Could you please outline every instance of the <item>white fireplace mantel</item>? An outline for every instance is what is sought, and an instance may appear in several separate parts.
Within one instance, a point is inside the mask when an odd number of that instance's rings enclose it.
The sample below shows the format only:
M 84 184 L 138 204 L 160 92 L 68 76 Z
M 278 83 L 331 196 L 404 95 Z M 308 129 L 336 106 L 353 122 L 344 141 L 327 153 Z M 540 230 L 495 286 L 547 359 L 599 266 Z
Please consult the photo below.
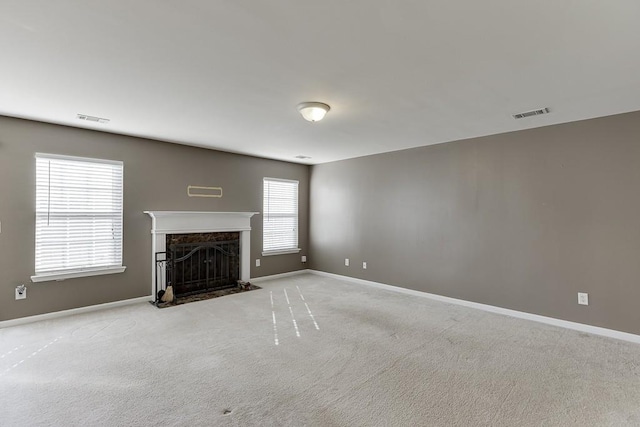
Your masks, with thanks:
M 240 232 L 240 276 L 242 281 L 250 281 L 250 218 L 259 212 L 209 212 L 187 211 L 143 211 L 152 218 L 151 232 L 152 236 L 152 280 L 151 284 L 153 296 L 155 291 L 156 275 L 157 270 L 156 261 L 156 253 L 166 252 L 166 234 L 172 234 L 205 233 L 210 232 Z M 158 285 L 162 286 L 165 278 L 160 276 Z
M 143 211 L 153 219 L 152 228 L 151 232 L 156 234 L 160 233 L 164 234 L 185 233 L 214 232 L 243 231 L 251 231 L 250 218 L 259 212 L 209 212 L 187 211 Z

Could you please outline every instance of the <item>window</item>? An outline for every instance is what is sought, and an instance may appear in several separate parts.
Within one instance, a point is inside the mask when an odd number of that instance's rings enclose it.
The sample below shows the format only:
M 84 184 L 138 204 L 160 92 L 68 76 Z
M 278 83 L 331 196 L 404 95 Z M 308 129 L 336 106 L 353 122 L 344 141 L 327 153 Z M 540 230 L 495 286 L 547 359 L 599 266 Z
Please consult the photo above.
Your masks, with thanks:
M 123 163 L 115 161 L 72 157 L 36 153 L 36 199 L 35 276 L 31 276 L 34 282 L 122 272 L 126 268 L 122 266 L 123 204 Z
M 298 181 L 269 178 L 264 178 L 263 185 L 263 256 L 299 252 L 298 243 Z

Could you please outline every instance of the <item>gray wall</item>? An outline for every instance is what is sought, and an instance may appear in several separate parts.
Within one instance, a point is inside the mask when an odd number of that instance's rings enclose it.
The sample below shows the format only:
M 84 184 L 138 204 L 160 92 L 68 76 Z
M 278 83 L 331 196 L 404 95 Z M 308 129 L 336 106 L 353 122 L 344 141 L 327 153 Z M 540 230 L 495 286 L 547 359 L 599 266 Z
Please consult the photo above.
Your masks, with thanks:
M 251 276 L 256 277 L 306 268 L 300 261 L 300 255 L 308 254 L 309 166 L 262 159 L 160 142 L 4 117 L 0 117 L 0 219 L 2 226 L 0 237 L 0 321 L 68 309 L 144 296 L 151 293 L 151 277 L 151 220 L 143 210 L 250 211 L 262 212 L 262 180 L 264 176 L 299 180 L 300 222 L 300 254 L 262 257 L 262 214 L 252 217 Z M 120 160 L 124 161 L 124 237 L 123 260 L 127 268 L 126 273 L 87 278 L 71 279 L 59 282 L 30 283 L 30 276 L 34 274 L 35 166 L 34 152 L 39 152 Z M 186 185 L 221 186 L 224 190 L 224 198 L 189 198 L 186 193 Z M 14 288 L 20 282 L 28 285 L 27 300 L 14 301 Z M 255 258 L 261 258 L 261 267 L 255 268 Z
M 420 148 L 320 165 L 311 168 L 310 267 L 320 270 L 487 304 L 640 334 L 640 117 L 639 112 Z M 577 292 L 589 292 L 590 306 L 577 306 Z M 351 267 L 344 267 L 344 258 L 351 259 Z M 368 270 L 362 270 L 362 261 L 368 262 Z

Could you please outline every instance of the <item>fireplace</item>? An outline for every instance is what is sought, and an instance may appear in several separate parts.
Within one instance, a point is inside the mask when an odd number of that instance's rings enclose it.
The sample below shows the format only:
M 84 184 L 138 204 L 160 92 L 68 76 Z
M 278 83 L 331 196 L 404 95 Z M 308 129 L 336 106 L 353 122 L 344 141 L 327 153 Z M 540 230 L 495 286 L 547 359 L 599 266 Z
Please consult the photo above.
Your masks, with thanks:
M 167 285 L 172 285 L 175 296 L 179 297 L 236 286 L 240 276 L 240 232 L 216 232 L 212 233 L 166 234 L 165 272 Z
M 183 211 L 144 211 L 152 218 L 152 237 L 151 254 L 152 262 L 151 295 L 155 302 L 159 291 L 165 289 L 171 284 L 176 295 L 185 295 L 232 286 L 239 280 L 248 282 L 250 278 L 250 218 L 258 212 L 205 212 Z

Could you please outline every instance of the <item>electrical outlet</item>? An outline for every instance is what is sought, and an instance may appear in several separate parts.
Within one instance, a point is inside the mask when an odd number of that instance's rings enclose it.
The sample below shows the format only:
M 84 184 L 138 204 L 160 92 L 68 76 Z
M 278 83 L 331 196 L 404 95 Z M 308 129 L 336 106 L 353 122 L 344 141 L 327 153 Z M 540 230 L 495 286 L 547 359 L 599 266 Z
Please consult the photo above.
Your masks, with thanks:
M 23 283 L 15 288 L 15 299 L 17 300 L 26 299 L 27 295 L 27 290 L 25 285 Z
M 303 255 L 302 257 L 301 255 L 301 261 L 302 263 L 306 263 L 307 261 L 307 257 Z
M 579 291 L 578 296 L 578 304 L 581 305 L 589 305 L 588 298 L 588 293 L 580 293 Z
M 349 266 L 349 259 L 347 258 L 345 258 L 345 266 Z
M 365 269 L 367 269 L 367 263 L 365 262 L 362 263 L 362 268 Z
M 261 261 L 260 259 L 256 259 L 255 263 L 256 267 L 260 267 L 261 265 Z

